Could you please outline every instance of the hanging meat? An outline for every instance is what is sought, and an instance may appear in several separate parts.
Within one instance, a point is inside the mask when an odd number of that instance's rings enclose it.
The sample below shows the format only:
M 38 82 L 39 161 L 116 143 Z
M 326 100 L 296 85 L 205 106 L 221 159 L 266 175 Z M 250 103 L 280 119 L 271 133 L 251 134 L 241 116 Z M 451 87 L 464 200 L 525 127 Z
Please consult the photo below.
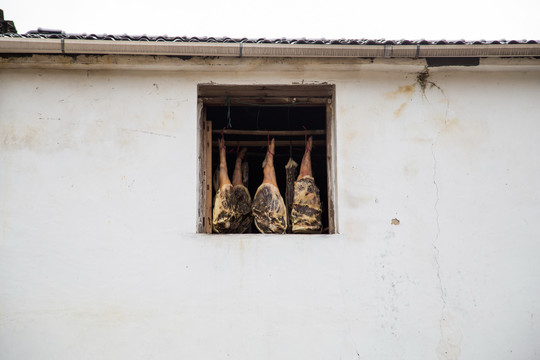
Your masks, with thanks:
M 251 198 L 247 189 L 242 182 L 242 172 L 241 165 L 246 152 L 245 148 L 238 153 L 233 174 L 233 181 L 231 184 L 228 174 L 226 159 L 226 150 L 223 138 L 218 140 L 220 160 L 219 173 L 218 177 L 219 187 L 216 193 L 213 212 L 213 230 L 217 233 L 244 233 L 250 226 L 252 221 L 251 208 Z
M 291 219 L 291 213 L 294 197 L 294 184 L 298 174 L 298 164 L 293 160 L 292 155 L 285 166 L 286 174 L 286 184 L 285 201 L 287 212 L 288 219 Z M 290 220 L 287 225 L 287 233 L 290 233 L 292 229 L 292 223 Z
M 243 160 L 248 149 L 244 148 L 237 154 L 233 176 L 232 186 L 233 184 L 233 195 L 234 201 L 233 206 L 236 218 L 236 233 L 244 233 L 250 228 L 253 218 L 251 208 L 252 200 L 247 187 L 247 183 L 248 179 L 245 171 L 248 163 Z
M 243 185 L 247 188 L 248 188 L 249 180 L 249 165 L 247 161 L 243 161 L 241 165 L 242 181 Z
M 255 225 L 261 233 L 274 233 L 281 234 L 285 233 L 287 226 L 287 211 L 282 197 L 278 188 L 276 178 L 273 160 L 275 145 L 273 138 L 269 144 L 265 159 L 263 163 L 263 181 L 257 190 L 252 202 L 252 211 Z
M 322 231 L 321 212 L 322 214 L 319 190 L 315 183 L 312 172 L 311 161 L 312 137 L 307 140 L 304 156 L 301 163 L 300 170 L 297 180 L 294 184 L 294 198 L 291 213 L 292 229 L 293 233 L 319 233 Z
M 249 165 L 247 161 L 242 161 L 241 165 L 242 183 L 246 188 L 248 188 L 249 180 Z M 217 191 L 219 188 L 219 169 L 220 165 L 218 164 L 214 172 L 213 179 L 212 177 L 214 191 L 218 192 Z M 234 184 L 234 179 L 233 182 Z

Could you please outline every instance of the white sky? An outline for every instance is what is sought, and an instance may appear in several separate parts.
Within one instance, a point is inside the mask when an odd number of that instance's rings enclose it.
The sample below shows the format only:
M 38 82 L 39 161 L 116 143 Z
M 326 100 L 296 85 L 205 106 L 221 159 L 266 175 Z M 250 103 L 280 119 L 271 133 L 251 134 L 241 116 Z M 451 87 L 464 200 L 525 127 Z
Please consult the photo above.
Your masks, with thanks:
M 176 0 L 133 1 L 97 0 L 80 1 L 72 0 L 0 0 L 0 8 L 4 10 L 5 20 L 13 20 L 20 34 L 39 27 L 63 30 L 67 33 L 189 36 L 291 38 L 359 39 L 364 38 L 397 40 L 401 39 L 456 40 L 460 39 L 473 40 L 520 40 L 525 39 L 540 40 L 540 0 L 490 1 L 468 1 L 464 0 L 446 1 L 435 0 L 389 1 L 314 0 L 310 1 L 274 0 L 267 1 L 247 0 L 198 1 Z

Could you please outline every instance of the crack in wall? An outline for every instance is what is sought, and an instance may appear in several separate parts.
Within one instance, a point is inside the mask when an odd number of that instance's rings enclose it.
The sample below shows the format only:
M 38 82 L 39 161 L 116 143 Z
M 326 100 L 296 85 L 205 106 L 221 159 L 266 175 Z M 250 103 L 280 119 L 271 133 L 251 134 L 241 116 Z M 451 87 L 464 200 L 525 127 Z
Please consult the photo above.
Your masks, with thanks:
M 433 168 L 432 181 L 434 186 L 435 198 L 434 207 L 436 231 L 432 242 L 433 254 L 436 270 L 436 275 L 440 292 L 441 308 L 441 312 L 439 321 L 440 339 L 437 349 L 437 354 L 439 359 L 458 359 L 460 354 L 461 337 L 461 332 L 454 322 L 452 316 L 448 311 L 447 294 L 441 274 L 440 251 L 438 244 L 440 239 L 441 231 L 439 206 L 440 198 L 440 190 L 438 180 L 437 144 L 441 135 L 448 126 L 449 100 L 442 88 L 428 78 L 430 75 L 427 66 L 417 77 L 417 82 L 421 89 L 424 98 L 430 103 L 425 90 L 436 88 L 443 97 L 446 103 L 444 114 L 444 122 L 440 128 L 435 134 L 431 143 L 431 154 L 433 161 Z
M 446 290 L 443 284 L 441 273 L 441 266 L 439 260 L 440 249 L 437 246 L 441 231 L 439 218 L 440 218 L 438 207 L 440 197 L 439 190 L 439 186 L 437 182 L 437 160 L 434 149 L 436 140 L 440 133 L 439 132 L 431 145 L 431 150 L 433 161 L 433 176 L 432 180 L 435 188 L 435 202 L 434 206 L 436 229 L 435 237 L 432 242 L 432 246 L 434 251 L 434 259 L 436 267 L 436 276 L 437 276 L 440 293 L 440 297 L 442 304 L 441 313 L 439 321 L 440 340 L 438 348 L 440 354 L 439 358 L 448 358 L 443 353 L 442 348 L 446 342 L 445 329 L 445 315 L 447 311 Z
M 346 302 L 346 298 L 344 280 L 343 276 L 344 272 L 342 265 L 343 265 L 343 261 L 341 261 L 340 272 L 341 275 L 339 279 L 340 287 L 339 286 L 341 298 L 341 312 L 343 319 L 347 326 L 347 334 L 356 354 L 358 359 L 361 358 L 358 350 L 358 346 L 356 342 L 352 331 L 351 322 L 348 314 L 346 310 L 347 307 Z M 342 250 L 343 252 L 343 247 Z
M 120 128 L 120 130 L 132 132 L 137 132 L 151 135 L 167 137 L 176 138 L 176 136 L 167 134 L 159 133 L 143 130 L 136 129 Z
M 434 250 L 434 258 L 436 265 L 437 272 L 436 272 L 439 283 L 441 294 L 441 299 L 443 303 L 443 311 L 445 310 L 446 304 L 446 293 L 442 281 L 440 274 L 440 269 L 439 256 L 440 252 L 437 246 L 437 243 L 439 239 L 441 230 L 440 227 L 438 205 L 440 199 L 439 192 L 439 187 L 437 181 L 437 161 L 434 150 L 435 144 L 434 140 L 431 145 L 431 150 L 433 161 L 433 182 L 435 189 L 435 202 L 434 206 L 436 225 L 436 232 L 435 237 L 432 243 L 432 246 Z
M 434 139 L 431 144 L 431 152 L 433 160 L 433 173 L 432 180 L 435 190 L 435 201 L 434 206 L 436 230 L 434 238 L 432 242 L 433 254 L 440 293 L 440 297 L 442 304 L 439 322 L 440 340 L 437 348 L 438 358 L 441 359 L 452 359 L 451 355 L 448 350 L 453 349 L 452 345 L 449 341 L 447 334 L 447 318 L 449 315 L 447 310 L 446 289 L 445 289 L 441 275 L 441 265 L 439 259 L 440 251 L 437 245 L 441 234 L 439 206 L 440 196 L 439 189 L 439 185 L 437 181 L 437 159 L 435 151 L 436 143 L 441 133 L 446 126 L 446 117 L 445 120 L 445 127 L 438 131 Z

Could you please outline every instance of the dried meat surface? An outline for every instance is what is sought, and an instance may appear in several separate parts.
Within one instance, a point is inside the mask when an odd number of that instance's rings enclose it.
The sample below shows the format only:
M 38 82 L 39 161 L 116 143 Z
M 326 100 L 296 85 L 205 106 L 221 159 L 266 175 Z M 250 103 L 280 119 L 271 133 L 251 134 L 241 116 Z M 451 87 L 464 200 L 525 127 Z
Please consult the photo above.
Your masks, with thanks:
M 294 186 L 295 180 L 298 175 L 298 165 L 291 157 L 288 162 L 285 166 L 286 174 L 286 184 L 285 201 L 287 209 L 287 214 L 289 219 L 290 219 L 294 197 Z M 292 230 L 292 224 L 290 220 L 287 225 L 287 231 L 289 234 Z
M 252 210 L 255 225 L 261 233 L 269 233 L 284 234 L 287 227 L 287 213 L 285 205 L 278 188 L 274 185 L 269 183 L 262 183 L 259 187 L 253 199 Z
M 233 200 L 232 191 L 232 184 L 226 184 L 219 188 L 217 192 L 214 200 L 213 217 L 213 230 L 218 233 L 229 233 L 233 232 L 233 223 L 234 213 L 232 207 Z
M 291 214 L 292 229 L 293 233 L 321 233 L 322 229 L 321 215 L 322 213 L 319 191 L 312 176 L 307 175 L 296 181 L 294 185 L 294 199 Z
M 251 205 L 251 198 L 247 189 L 241 185 L 236 185 L 226 184 L 220 188 L 216 194 L 213 212 L 213 230 L 217 233 L 245 233 L 250 227 L 252 222 Z
M 233 185 L 233 206 L 234 216 L 233 225 L 236 229 L 235 233 L 243 233 L 247 231 L 250 227 L 252 223 L 253 219 L 252 212 L 252 204 L 251 197 L 248 190 L 245 186 L 241 185 Z

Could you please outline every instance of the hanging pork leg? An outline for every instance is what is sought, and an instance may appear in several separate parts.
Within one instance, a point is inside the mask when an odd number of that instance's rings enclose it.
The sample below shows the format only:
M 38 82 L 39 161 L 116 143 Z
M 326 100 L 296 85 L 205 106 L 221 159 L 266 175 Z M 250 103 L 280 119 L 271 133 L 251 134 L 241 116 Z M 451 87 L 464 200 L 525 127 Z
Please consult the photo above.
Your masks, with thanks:
M 226 159 L 226 149 L 223 139 L 218 139 L 220 162 L 218 174 L 219 187 L 215 195 L 213 214 L 213 230 L 218 233 L 243 233 L 248 229 L 252 221 L 251 210 L 251 198 L 248 191 L 242 184 L 241 163 L 247 149 L 243 149 L 237 156 L 235 168 L 233 175 L 233 183 L 229 180 Z
M 243 182 L 243 172 L 242 170 L 243 160 L 247 150 L 248 149 L 244 148 L 238 153 L 236 160 L 232 183 L 233 187 L 233 210 L 234 214 L 233 227 L 236 233 L 243 233 L 248 230 L 252 222 L 251 203 L 251 197 L 247 188 Z
M 298 174 L 298 165 L 291 156 L 285 166 L 286 176 L 286 184 L 285 201 L 287 212 L 288 219 L 291 219 L 291 212 L 293 204 L 294 198 L 294 184 Z M 287 227 L 287 233 L 290 233 L 292 228 L 292 223 L 293 222 L 289 221 Z
M 228 176 L 228 172 L 226 160 L 226 151 L 224 139 L 220 138 L 218 141 L 220 164 L 219 162 L 218 181 L 219 186 L 215 195 L 213 213 L 213 230 L 218 233 L 229 233 L 233 232 L 233 221 L 234 216 L 233 207 L 232 184 Z
M 306 142 L 306 149 L 301 163 L 300 170 L 297 180 L 294 185 L 294 198 L 291 213 L 292 229 L 293 233 L 320 233 L 322 229 L 321 212 L 322 214 L 319 190 L 315 184 L 312 172 L 311 161 L 312 136 Z
M 248 188 L 249 180 L 249 165 L 247 161 L 243 161 L 241 165 L 242 178 L 242 182 L 245 187 Z
M 274 233 L 283 234 L 287 226 L 287 212 L 284 202 L 277 185 L 273 159 L 275 145 L 274 138 L 269 144 L 265 159 L 263 163 L 263 181 L 257 190 L 252 202 L 252 211 L 256 227 L 262 233 Z

